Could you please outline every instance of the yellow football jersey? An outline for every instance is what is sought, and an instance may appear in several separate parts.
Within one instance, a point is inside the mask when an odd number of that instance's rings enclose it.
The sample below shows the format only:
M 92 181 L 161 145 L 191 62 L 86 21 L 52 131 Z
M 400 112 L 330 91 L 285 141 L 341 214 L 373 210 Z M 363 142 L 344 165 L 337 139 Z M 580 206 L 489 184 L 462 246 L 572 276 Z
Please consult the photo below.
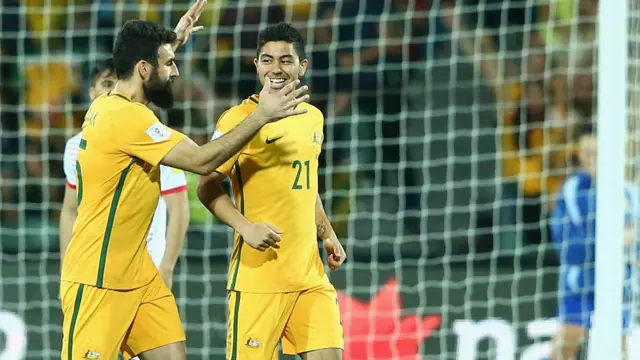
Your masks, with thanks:
M 86 115 L 82 129 L 83 133 L 76 165 L 77 179 L 78 216 L 73 229 L 72 237 L 63 261 L 62 280 L 87 284 L 101 288 L 120 289 L 133 289 L 147 284 L 157 275 L 157 271 L 146 249 L 146 238 L 160 195 L 160 178 L 159 163 L 168 152 L 183 139 L 184 135 L 161 124 L 151 110 L 142 104 L 132 102 L 123 95 L 113 91 L 94 100 Z
M 319 253 L 315 220 L 315 207 L 318 191 L 318 160 L 323 139 L 323 114 L 311 104 L 302 103 L 300 107 L 309 110 L 306 114 L 290 117 L 267 125 L 237 154 L 220 167 L 217 171 L 230 177 L 234 190 L 236 205 L 247 219 L 255 223 L 268 223 L 283 231 L 279 249 L 270 248 L 263 253 L 244 243 L 236 233 L 227 286 L 229 290 L 263 293 L 299 291 L 316 286 L 328 280 Z M 230 131 L 258 107 L 259 97 L 252 96 L 223 114 L 218 122 L 215 137 Z

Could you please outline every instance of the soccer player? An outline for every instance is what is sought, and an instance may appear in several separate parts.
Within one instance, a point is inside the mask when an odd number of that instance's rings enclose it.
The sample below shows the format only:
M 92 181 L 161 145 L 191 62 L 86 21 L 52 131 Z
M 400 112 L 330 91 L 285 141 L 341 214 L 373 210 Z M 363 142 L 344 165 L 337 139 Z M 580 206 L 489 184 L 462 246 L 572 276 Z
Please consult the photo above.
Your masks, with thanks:
M 328 220 L 318 193 L 318 160 L 323 139 L 323 114 L 309 103 L 300 103 L 299 108 L 308 110 L 307 114 L 289 117 L 279 122 L 265 126 L 250 142 L 214 172 L 201 177 L 198 188 L 199 199 L 212 213 L 235 230 L 236 234 L 228 278 L 228 317 L 227 360 L 277 359 L 277 346 L 282 341 L 284 354 L 298 354 L 305 360 L 342 360 L 343 334 L 335 289 L 328 280 L 317 246 L 317 238 L 323 239 L 330 267 L 337 270 L 347 257 Z M 278 23 L 259 32 L 257 55 L 254 61 L 261 83 L 274 91 L 289 86 L 305 73 L 308 65 L 300 32 L 288 24 Z M 243 119 L 262 105 L 265 100 L 262 93 L 250 97 L 226 112 L 219 118 L 213 138 L 218 138 L 241 126 Z M 231 177 L 237 208 L 220 185 L 226 177 Z
M 588 129 L 579 137 L 579 159 L 582 170 L 568 178 L 562 188 L 552 215 L 551 224 L 552 239 L 560 261 L 558 310 L 557 311 L 560 326 L 552 341 L 552 349 L 548 359 L 557 360 L 568 360 L 574 358 L 582 346 L 584 333 L 591 328 L 591 319 L 594 309 L 595 257 L 596 196 L 595 187 L 597 148 L 597 140 L 593 132 Z M 635 223 L 638 215 L 638 192 L 631 185 L 624 189 L 628 207 L 625 217 L 626 228 L 624 241 L 629 249 L 635 249 L 636 237 Z M 630 281 L 631 269 L 629 264 L 627 268 L 627 275 L 625 280 L 623 322 L 625 330 L 629 330 L 631 325 L 631 288 Z
M 160 166 L 160 176 L 161 196 L 147 238 L 147 249 L 155 265 L 159 270 L 166 284 L 171 288 L 173 270 L 182 247 L 188 227 L 189 217 L 188 199 L 186 195 L 186 178 L 183 171 L 163 166 Z M 77 202 L 76 163 L 82 132 L 80 132 L 67 141 L 63 158 L 64 169 L 66 180 L 65 196 L 63 201 L 59 227 L 61 256 L 64 256 L 64 252 L 70 240 L 74 222 L 77 216 Z M 98 63 L 91 73 L 93 85 L 89 90 L 89 95 L 92 100 L 111 90 L 115 84 L 116 78 L 112 60 L 109 59 Z M 169 223 L 167 227 L 167 210 L 169 214 Z
M 297 88 L 298 81 L 272 92 L 268 84 L 261 92 L 261 104 L 233 131 L 202 146 L 197 145 L 184 135 L 163 125 L 145 104 L 152 102 L 163 109 L 172 106 L 171 83 L 178 75 L 174 51 L 187 41 L 205 4 L 204 0 L 199 0 L 180 21 L 175 32 L 148 21 L 128 21 L 118 33 L 112 54 L 117 80 L 114 89 L 94 100 L 86 114 L 76 163 L 78 214 L 63 261 L 60 291 L 63 315 L 63 341 L 61 354 L 63 359 L 114 359 L 121 349 L 127 359 L 136 356 L 143 360 L 186 360 L 185 335 L 173 295 L 160 276 L 146 249 L 146 240 L 160 194 L 160 164 L 205 175 L 218 168 L 245 145 L 265 124 L 307 112 L 296 106 L 308 99 L 306 87 Z

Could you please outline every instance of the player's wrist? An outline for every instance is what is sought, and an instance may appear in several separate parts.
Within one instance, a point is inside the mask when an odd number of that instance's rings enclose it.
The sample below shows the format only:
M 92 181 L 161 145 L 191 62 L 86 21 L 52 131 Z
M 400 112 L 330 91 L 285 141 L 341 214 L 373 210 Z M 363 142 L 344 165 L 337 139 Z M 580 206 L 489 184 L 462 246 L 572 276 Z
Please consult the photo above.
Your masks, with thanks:
M 272 118 L 264 114 L 259 107 L 250 116 L 251 120 L 256 122 L 261 126 L 263 126 L 271 122 Z
M 164 271 L 173 271 L 175 267 L 175 265 L 174 264 L 162 262 L 158 268 L 159 270 Z
M 250 230 L 253 226 L 254 224 L 251 222 L 247 220 L 239 222 L 236 226 L 233 226 L 234 230 L 242 237 L 247 237 L 247 235 Z
M 339 243 L 339 241 L 336 234 L 327 237 L 320 240 L 324 243 L 335 243 L 335 242 Z

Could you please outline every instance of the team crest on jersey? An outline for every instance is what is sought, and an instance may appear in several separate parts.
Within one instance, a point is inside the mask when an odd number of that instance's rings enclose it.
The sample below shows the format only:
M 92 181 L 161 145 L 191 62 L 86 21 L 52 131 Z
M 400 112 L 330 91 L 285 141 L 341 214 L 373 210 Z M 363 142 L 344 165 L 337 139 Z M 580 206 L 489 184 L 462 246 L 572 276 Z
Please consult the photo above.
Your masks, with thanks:
M 262 343 L 258 340 L 254 338 L 249 338 L 247 341 L 246 345 L 252 348 L 259 348 L 261 344 Z
M 321 134 L 314 132 L 312 136 L 312 142 L 315 144 L 320 145 L 322 142 L 323 138 L 322 134 Z
M 84 355 L 83 359 L 88 360 L 96 360 L 100 359 L 101 355 L 100 353 L 93 351 L 89 351 Z

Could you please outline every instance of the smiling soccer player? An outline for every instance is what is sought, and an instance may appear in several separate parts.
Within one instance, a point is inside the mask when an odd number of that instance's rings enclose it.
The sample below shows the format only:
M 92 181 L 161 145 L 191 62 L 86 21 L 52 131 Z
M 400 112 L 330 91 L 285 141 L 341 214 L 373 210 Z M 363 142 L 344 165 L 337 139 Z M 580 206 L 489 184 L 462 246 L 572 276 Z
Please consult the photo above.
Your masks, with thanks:
M 333 269 L 339 268 L 346 259 L 346 254 L 328 220 L 318 193 L 318 160 L 323 139 L 323 113 L 309 103 L 301 103 L 298 108 L 307 112 L 266 126 L 240 151 L 212 174 L 201 178 L 198 190 L 200 200 L 212 213 L 235 230 L 236 234 L 227 287 L 229 292 L 227 360 L 260 360 L 276 358 L 278 343 L 282 340 L 284 353 L 301 355 L 304 360 L 342 360 L 343 334 L 335 289 L 329 281 L 317 248 L 317 239 L 321 238 L 328 253 L 329 266 Z M 259 33 L 257 56 L 254 62 L 261 82 L 269 91 L 277 91 L 297 81 L 308 70 L 303 41 L 298 31 L 288 24 L 282 23 L 266 28 Z M 264 101 L 263 96 L 253 95 L 222 115 L 218 122 L 214 139 L 234 129 Z M 225 177 L 231 177 L 238 209 L 220 186 Z

